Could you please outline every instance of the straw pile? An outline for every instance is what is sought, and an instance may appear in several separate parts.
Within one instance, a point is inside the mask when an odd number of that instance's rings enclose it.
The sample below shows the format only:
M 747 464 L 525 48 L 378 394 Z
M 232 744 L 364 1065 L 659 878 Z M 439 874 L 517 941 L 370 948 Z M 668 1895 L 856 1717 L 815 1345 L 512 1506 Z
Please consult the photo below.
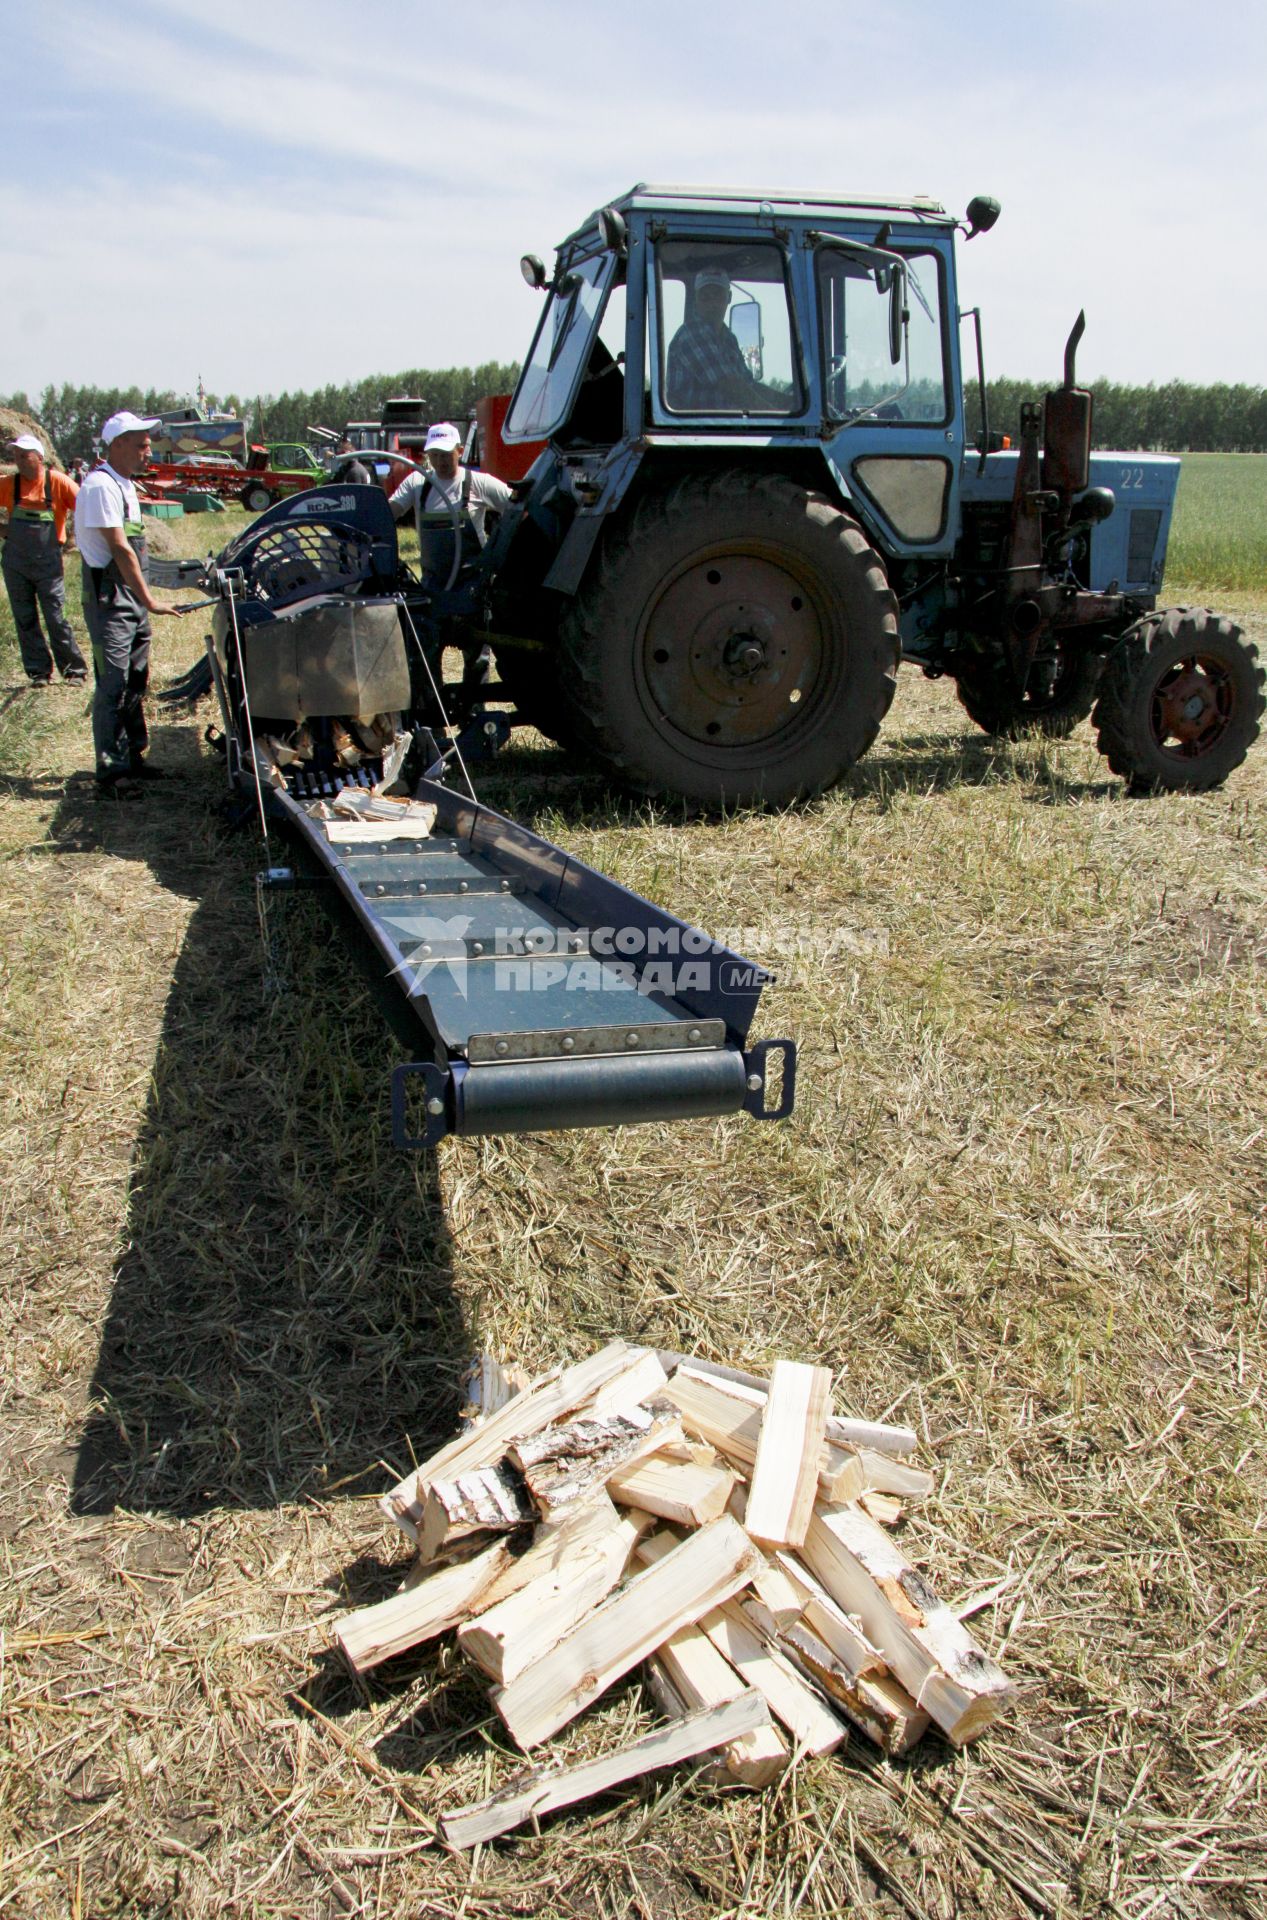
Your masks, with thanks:
M 3 464 L 2 470 L 11 471 L 13 462 L 4 455 L 3 450 L 7 442 L 22 434 L 33 434 L 41 443 L 46 461 L 55 469 L 61 469 L 63 465 L 51 440 L 38 421 L 23 413 L 8 407 L 0 406 L 0 460 Z
M 389 1492 L 383 1508 L 417 1545 L 418 1559 L 398 1595 L 343 1617 L 334 1637 L 356 1674 L 455 1628 L 459 1647 L 494 1683 L 492 1702 L 518 1746 L 538 1748 L 641 1663 L 668 1725 L 614 1754 L 573 1767 L 539 1766 L 486 1800 L 445 1815 L 440 1829 L 451 1846 L 473 1846 L 542 1813 L 700 1753 L 716 1753 L 719 1778 L 757 1788 L 779 1778 L 795 1749 L 826 1754 L 856 1727 L 888 1754 L 906 1753 L 933 1724 L 956 1747 L 977 1739 L 1014 1700 L 1014 1688 L 900 1550 L 890 1531 L 905 1502 L 931 1493 L 934 1476 L 906 1460 L 917 1444 L 913 1430 L 833 1414 L 828 1370 L 780 1360 L 767 1380 L 616 1342 L 586 1360 L 530 1381 L 486 1355 L 477 1363 L 465 1430 Z

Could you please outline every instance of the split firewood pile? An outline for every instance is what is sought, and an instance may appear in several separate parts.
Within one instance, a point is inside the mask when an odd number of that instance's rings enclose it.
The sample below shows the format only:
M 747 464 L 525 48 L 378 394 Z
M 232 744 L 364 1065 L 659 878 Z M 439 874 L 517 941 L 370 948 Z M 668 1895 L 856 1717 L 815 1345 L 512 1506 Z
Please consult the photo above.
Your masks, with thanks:
M 933 1724 L 957 1747 L 976 1739 L 1013 1702 L 1014 1688 L 905 1556 L 891 1533 L 905 1503 L 930 1494 L 934 1476 L 907 1460 L 918 1442 L 913 1430 L 832 1413 L 829 1370 L 780 1360 L 767 1380 L 616 1341 L 590 1358 L 532 1381 L 485 1355 L 475 1366 L 465 1430 L 387 1494 L 383 1508 L 419 1548 L 401 1592 L 343 1618 L 335 1638 L 357 1675 L 446 1631 L 493 1683 L 492 1703 L 520 1748 L 537 1749 L 640 1663 L 669 1725 L 613 1755 L 577 1766 L 536 1768 L 486 1800 L 446 1815 L 440 1825 L 450 1845 L 473 1846 L 543 1813 L 693 1756 L 716 1752 L 716 1778 L 758 1788 L 778 1778 L 796 1748 L 823 1755 L 858 1729 L 890 1756 L 906 1753 Z

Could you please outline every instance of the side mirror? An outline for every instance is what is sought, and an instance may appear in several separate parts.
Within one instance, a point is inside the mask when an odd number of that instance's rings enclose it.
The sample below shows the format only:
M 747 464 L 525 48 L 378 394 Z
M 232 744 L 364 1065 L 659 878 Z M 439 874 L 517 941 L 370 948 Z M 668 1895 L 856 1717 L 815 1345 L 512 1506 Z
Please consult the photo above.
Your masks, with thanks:
M 969 203 L 966 214 L 968 225 L 964 239 L 969 240 L 978 233 L 989 231 L 998 220 L 1001 210 L 1001 203 L 993 196 L 976 196 Z
M 904 332 L 908 317 L 906 306 L 906 280 L 904 268 L 894 267 L 892 274 L 889 310 L 889 350 L 892 364 L 897 365 L 902 362 Z
M 739 345 L 749 370 L 757 381 L 763 379 L 763 345 L 760 304 L 755 300 L 747 299 L 732 306 L 727 323 Z
M 598 215 L 599 226 L 605 245 L 618 255 L 623 256 L 627 251 L 627 225 L 622 215 L 612 205 L 602 209 Z

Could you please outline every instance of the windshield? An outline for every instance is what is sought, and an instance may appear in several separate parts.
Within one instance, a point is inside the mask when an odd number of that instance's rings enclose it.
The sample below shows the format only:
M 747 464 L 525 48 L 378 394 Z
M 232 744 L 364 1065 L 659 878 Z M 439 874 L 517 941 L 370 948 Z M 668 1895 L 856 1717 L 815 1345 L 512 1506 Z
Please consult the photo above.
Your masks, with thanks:
M 901 361 L 896 366 L 891 359 L 889 331 L 890 291 L 886 269 L 838 246 L 822 246 L 817 265 L 827 413 L 840 422 L 865 416 L 879 423 L 942 425 L 947 417 L 939 274 L 932 256 L 905 259 L 908 318 Z
M 589 351 L 597 319 L 616 262 L 612 253 L 596 254 L 559 272 L 534 340 L 532 351 L 521 375 L 502 435 L 507 439 L 546 439 L 561 426 L 567 415 L 574 390 Z

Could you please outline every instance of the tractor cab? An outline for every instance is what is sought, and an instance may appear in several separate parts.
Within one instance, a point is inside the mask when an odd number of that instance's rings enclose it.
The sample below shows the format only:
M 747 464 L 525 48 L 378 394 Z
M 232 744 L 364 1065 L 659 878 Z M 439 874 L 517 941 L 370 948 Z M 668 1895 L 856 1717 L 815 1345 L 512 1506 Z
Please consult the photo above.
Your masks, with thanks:
M 773 458 L 847 499 L 887 552 L 942 554 L 953 544 L 957 474 L 963 442 L 957 340 L 948 320 L 955 310 L 953 219 L 931 201 L 883 204 L 806 195 L 769 197 L 641 186 L 601 212 L 562 245 L 551 280 L 533 255 L 523 261 L 524 276 L 546 294 L 546 304 L 502 433 L 507 444 L 546 443 L 572 458 L 588 452 L 587 475 L 610 481 L 602 508 L 613 508 L 643 461 L 715 458 L 722 449 L 730 463 L 768 469 Z

